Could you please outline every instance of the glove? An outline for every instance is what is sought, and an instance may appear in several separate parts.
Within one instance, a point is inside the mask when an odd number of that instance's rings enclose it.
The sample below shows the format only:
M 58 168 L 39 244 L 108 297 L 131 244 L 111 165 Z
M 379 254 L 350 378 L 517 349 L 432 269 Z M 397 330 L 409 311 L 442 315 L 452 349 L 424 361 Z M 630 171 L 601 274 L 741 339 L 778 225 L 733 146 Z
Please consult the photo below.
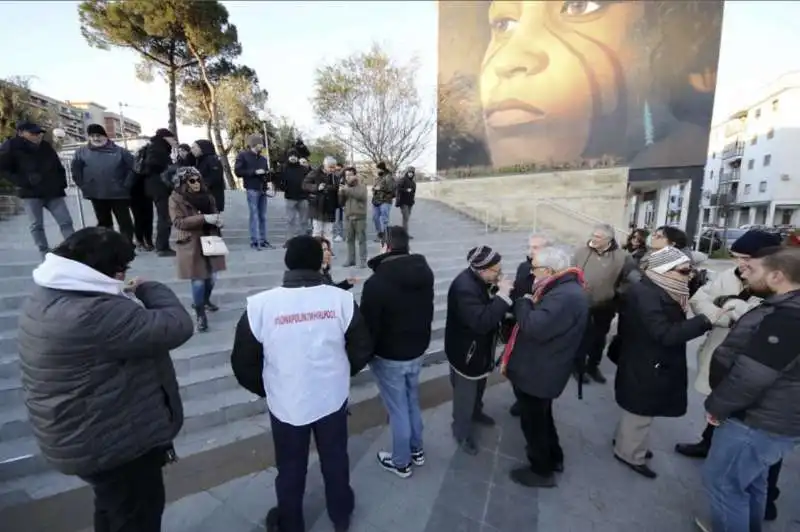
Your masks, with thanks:
M 327 186 L 323 183 L 322 183 L 318 186 L 318 190 L 320 191 L 324 191 L 326 187 Z
M 209 224 L 210 225 L 218 225 L 219 221 L 219 215 L 217 214 L 206 214 L 208 215 L 203 215 L 205 223 Z

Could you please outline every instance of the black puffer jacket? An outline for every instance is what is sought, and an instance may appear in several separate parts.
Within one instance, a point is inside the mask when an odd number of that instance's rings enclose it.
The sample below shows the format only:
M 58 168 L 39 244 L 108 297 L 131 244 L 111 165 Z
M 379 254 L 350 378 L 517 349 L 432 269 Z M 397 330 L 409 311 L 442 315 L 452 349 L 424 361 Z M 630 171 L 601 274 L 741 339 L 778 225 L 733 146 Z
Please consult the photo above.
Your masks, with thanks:
M 303 166 L 298 163 L 292 163 L 287 161 L 281 170 L 279 177 L 280 188 L 284 191 L 284 197 L 288 200 L 304 200 L 308 199 L 308 193 L 303 188 L 303 183 L 305 178 L 308 173 L 308 168 Z
M 0 145 L 0 176 L 8 178 L 16 187 L 20 198 L 39 198 L 44 199 L 64 197 L 67 185 L 66 172 L 57 153 L 47 141 L 42 141 L 38 146 L 20 137 L 13 137 Z
M 205 139 L 201 139 L 194 142 L 201 149 L 201 155 L 195 159 L 195 166 L 202 176 L 205 184 L 211 194 L 214 198 L 217 209 L 220 212 L 224 211 L 225 201 L 225 183 L 224 174 L 220 160 L 216 153 L 212 142 Z
M 61 262 L 48 266 L 49 257 L 33 274 L 38 285 L 22 309 L 18 338 L 25 402 L 38 444 L 44 456 L 58 471 L 70 475 L 85 476 L 108 470 L 137 458 L 154 449 L 170 446 L 183 424 L 183 409 L 174 368 L 169 351 L 185 343 L 193 334 L 192 319 L 174 293 L 163 284 L 148 281 L 137 288 L 136 295 L 142 304 L 123 295 L 101 291 L 106 288 L 92 288 L 97 281 L 69 275 L 73 269 Z
M 413 206 L 415 203 L 416 185 L 415 178 L 415 171 L 412 169 L 408 169 L 405 173 L 396 186 L 396 196 L 395 203 L 397 207 L 408 206 Z
M 732 417 L 740 420 L 746 425 L 771 433 L 800 438 L 800 364 L 798 364 L 800 339 L 798 328 L 800 321 L 800 290 L 768 297 L 758 306 L 741 317 L 721 344 L 713 353 L 710 370 L 710 384 L 713 391 L 705 401 L 706 411 L 721 420 Z
M 434 306 L 434 275 L 424 256 L 405 252 L 389 252 L 377 256 L 370 260 L 368 266 L 376 272 L 364 283 L 361 301 L 361 308 L 375 345 L 375 355 L 385 359 L 403 361 L 416 359 L 424 354 L 430 343 Z
M 499 329 L 501 320 L 511 307 L 510 299 L 491 295 L 489 286 L 471 269 L 467 268 L 454 278 L 448 291 L 447 304 L 447 314 L 445 330 L 445 352 L 451 366 L 459 373 L 470 378 L 478 378 L 488 375 L 493 369 Z

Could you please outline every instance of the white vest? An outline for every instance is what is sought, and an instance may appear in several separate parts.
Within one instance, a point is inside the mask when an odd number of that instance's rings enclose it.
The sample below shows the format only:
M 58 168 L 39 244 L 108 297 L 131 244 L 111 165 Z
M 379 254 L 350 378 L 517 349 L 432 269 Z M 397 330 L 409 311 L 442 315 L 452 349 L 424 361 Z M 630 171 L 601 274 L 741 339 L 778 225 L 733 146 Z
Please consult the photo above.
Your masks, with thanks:
M 247 311 L 252 334 L 262 344 L 264 357 L 263 378 L 268 408 L 272 414 L 282 422 L 295 426 L 308 425 L 340 409 L 349 396 L 350 366 L 345 347 L 345 333 L 353 317 L 354 299 L 351 293 L 332 286 L 320 286 L 290 288 L 278 287 L 247 298 Z

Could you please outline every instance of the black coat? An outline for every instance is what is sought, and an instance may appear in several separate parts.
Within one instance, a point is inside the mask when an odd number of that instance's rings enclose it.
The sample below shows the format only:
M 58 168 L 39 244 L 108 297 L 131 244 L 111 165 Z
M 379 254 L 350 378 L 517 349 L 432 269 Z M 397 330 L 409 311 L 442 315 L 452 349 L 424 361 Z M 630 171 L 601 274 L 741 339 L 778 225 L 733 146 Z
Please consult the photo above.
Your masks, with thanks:
M 549 286 L 539 302 L 535 306 L 530 299 L 522 297 L 514 304 L 514 312 L 519 328 L 514 348 L 507 366 L 507 376 L 513 385 L 528 395 L 545 399 L 554 399 L 561 395 L 574 368 L 589 316 L 589 302 L 587 294 L 574 273 L 566 273 Z
M 10 139 L 0 146 L 0 176 L 5 177 L 15 185 L 20 198 L 37 198 L 46 199 L 64 197 L 67 185 L 66 172 L 56 151 L 47 141 L 42 141 L 38 146 L 18 136 Z
M 430 343 L 434 306 L 434 275 L 423 255 L 394 252 L 390 252 L 375 257 L 369 261 L 368 266 L 374 270 L 374 274 L 365 281 L 361 299 L 361 309 L 375 345 L 375 355 L 385 359 L 403 361 L 416 359 L 424 354 Z
M 531 259 L 526 257 L 526 260 L 520 263 L 516 271 L 515 279 L 513 288 L 511 292 L 511 299 L 514 301 L 527 294 L 532 294 L 533 290 L 534 278 L 532 271 Z
M 214 198 L 217 209 L 220 212 L 224 211 L 225 203 L 225 183 L 224 174 L 220 160 L 216 153 L 212 142 L 208 140 L 202 139 L 195 142 L 202 152 L 200 156 L 196 158 L 195 166 L 202 176 L 204 182 L 209 191 Z
M 246 190 L 264 191 L 270 181 L 269 168 L 267 160 L 264 156 L 254 153 L 250 148 L 242 151 L 237 155 L 234 166 L 234 171 L 235 175 L 243 180 L 243 185 Z M 263 174 L 255 173 L 260 170 L 264 170 Z
M 415 204 L 416 184 L 412 173 L 411 175 L 407 172 L 400 180 L 397 186 L 395 203 L 397 207 L 406 206 L 412 206 Z
M 303 183 L 305 178 L 309 171 L 308 168 L 296 163 L 286 162 L 281 170 L 278 178 L 280 187 L 284 192 L 285 199 L 290 200 L 304 200 L 308 199 L 308 193 L 303 188 Z
M 490 287 L 472 270 L 467 268 L 455 277 L 448 291 L 444 349 L 449 362 L 456 371 L 466 376 L 475 378 L 488 375 L 494 367 L 495 352 L 500 323 L 506 313 L 511 307 L 510 300 L 497 296 L 490 295 Z
M 664 290 L 645 277 L 641 281 L 630 286 L 623 301 L 623 311 L 624 319 L 620 320 L 619 342 L 619 357 L 615 385 L 616 401 L 621 408 L 633 414 L 656 417 L 681 417 L 687 412 L 687 389 L 688 385 L 686 351 L 686 342 L 702 335 L 712 327 L 707 317 L 701 315 L 688 319 L 680 305 Z
M 177 165 L 173 166 L 171 157 L 172 147 L 163 137 L 153 136 L 146 148 L 144 163 L 145 169 L 145 190 L 148 196 L 152 198 L 164 198 L 169 196 L 172 192 L 173 188 L 167 184 L 168 179 L 161 175 L 171 167 L 177 168 Z
M 337 208 L 338 208 L 338 181 L 334 173 L 326 174 L 321 167 L 310 171 L 303 180 L 303 188 L 308 194 L 309 218 L 317 220 L 321 220 L 325 222 L 334 222 Z M 324 189 L 320 190 L 320 185 L 324 185 Z

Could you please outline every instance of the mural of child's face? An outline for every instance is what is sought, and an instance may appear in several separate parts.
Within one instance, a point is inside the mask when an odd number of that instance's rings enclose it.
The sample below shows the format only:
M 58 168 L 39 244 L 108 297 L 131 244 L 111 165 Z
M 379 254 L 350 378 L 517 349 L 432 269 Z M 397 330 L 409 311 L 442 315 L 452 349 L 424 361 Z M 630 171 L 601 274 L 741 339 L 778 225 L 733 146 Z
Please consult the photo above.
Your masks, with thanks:
M 635 61 L 640 51 L 631 45 L 631 28 L 645 15 L 642 2 L 588 1 L 519 1 L 497 0 L 492 3 L 488 13 L 492 36 L 484 56 L 480 81 L 480 91 L 489 148 L 494 166 L 508 166 L 522 162 L 545 161 L 574 161 L 581 157 L 591 133 L 593 118 L 613 113 L 620 104 L 619 96 L 628 86 L 623 72 Z M 624 135 L 624 131 L 608 131 L 609 135 Z

